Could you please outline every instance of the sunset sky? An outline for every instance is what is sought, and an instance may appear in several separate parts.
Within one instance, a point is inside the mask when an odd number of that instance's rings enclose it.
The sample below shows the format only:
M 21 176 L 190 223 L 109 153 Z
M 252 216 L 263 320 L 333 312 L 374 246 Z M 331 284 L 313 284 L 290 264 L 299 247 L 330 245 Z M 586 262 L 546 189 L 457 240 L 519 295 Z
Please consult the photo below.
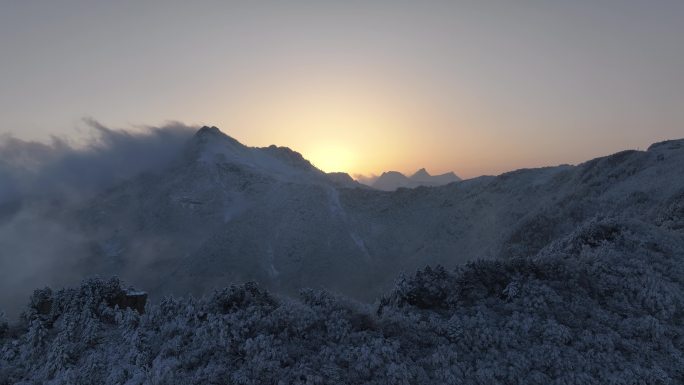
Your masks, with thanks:
M 620 150 L 642 148 L 658 140 L 684 137 L 684 1 L 613 1 L 241 1 L 0 1 L 0 131 L 22 138 L 45 140 L 51 135 L 79 135 L 83 117 L 91 117 L 108 126 L 129 129 L 176 120 L 191 125 L 214 125 L 249 146 L 283 145 L 297 150 L 322 169 L 369 175 L 392 169 L 409 173 L 423 167 L 434 173 L 453 171 L 465 178 L 526 167 L 574 163 Z

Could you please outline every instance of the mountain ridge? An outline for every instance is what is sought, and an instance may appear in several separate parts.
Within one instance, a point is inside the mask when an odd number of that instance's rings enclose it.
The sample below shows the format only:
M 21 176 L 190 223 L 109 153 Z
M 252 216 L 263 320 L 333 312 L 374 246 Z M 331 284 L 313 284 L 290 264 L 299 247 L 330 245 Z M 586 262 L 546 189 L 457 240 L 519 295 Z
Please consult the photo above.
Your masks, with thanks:
M 683 187 L 682 182 L 664 183 L 662 174 L 678 181 L 684 153 L 668 144 L 646 152 L 626 152 L 592 160 L 576 166 L 562 166 L 512 171 L 495 177 L 483 177 L 436 187 L 420 187 L 389 192 L 342 186 L 316 170 L 289 174 L 279 174 L 280 167 L 252 167 L 253 162 L 218 159 L 208 163 L 192 163 L 135 183 L 146 187 L 119 190 L 93 201 L 84 212 L 97 217 L 104 202 L 114 201 L 106 213 L 118 212 L 115 217 L 101 216 L 95 222 L 102 226 L 85 225 L 95 231 L 95 249 L 118 237 L 125 252 L 117 257 L 121 266 L 129 266 L 132 260 L 155 261 L 151 266 L 136 264 L 142 275 L 122 268 L 122 275 L 134 282 L 149 279 L 160 292 L 189 292 L 199 294 L 227 282 L 255 280 L 274 290 L 294 293 L 302 287 L 326 288 L 360 298 L 367 298 L 388 287 L 396 274 L 429 263 L 437 263 L 452 266 L 478 258 L 512 257 L 532 254 L 585 221 L 599 214 L 609 216 L 631 211 L 637 217 L 650 215 L 650 207 L 659 205 L 655 197 L 667 202 Z M 163 263 L 149 255 L 148 247 L 161 239 L 168 244 L 154 251 L 167 255 Z M 112 265 L 106 262 L 100 271 L 108 271 Z M 648 199 L 635 207 L 634 199 Z
M 454 267 L 473 260 L 531 256 L 594 218 L 625 215 L 679 231 L 684 183 L 684 140 L 656 143 L 646 151 L 625 151 L 579 164 L 518 170 L 495 176 L 485 176 L 440 186 L 382 191 L 362 187 L 345 174 L 326 174 L 312 167 L 296 151 L 274 147 L 248 147 L 208 126 L 200 135 L 201 147 L 190 139 L 183 153 L 165 169 L 139 174 L 93 196 L 63 207 L 25 202 L 46 210 L 33 213 L 66 232 L 54 254 L 59 260 L 59 269 L 70 272 L 59 284 L 69 283 L 73 277 L 116 274 L 150 292 L 153 298 L 167 294 L 200 295 L 230 283 L 254 280 L 273 291 L 294 295 L 304 286 L 325 289 L 368 301 L 392 286 L 396 275 L 431 263 Z
M 452 172 L 436 175 L 429 174 L 425 168 L 421 168 L 409 177 L 398 171 L 390 171 L 384 172 L 370 185 L 374 188 L 386 191 L 393 191 L 399 188 L 414 188 L 422 186 L 438 186 L 461 181 L 461 179 L 456 174 Z

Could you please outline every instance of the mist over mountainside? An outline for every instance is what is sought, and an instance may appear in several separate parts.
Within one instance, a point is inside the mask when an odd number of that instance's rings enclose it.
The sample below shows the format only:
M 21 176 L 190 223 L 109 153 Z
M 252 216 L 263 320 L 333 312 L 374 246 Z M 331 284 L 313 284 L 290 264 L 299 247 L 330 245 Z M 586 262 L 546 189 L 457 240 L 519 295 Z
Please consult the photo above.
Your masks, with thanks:
M 216 130 L 206 137 L 201 130 L 191 143 L 191 155 L 165 172 L 135 178 L 97 197 L 82 208 L 73 219 L 82 228 L 96 253 L 87 263 L 103 274 L 115 272 L 133 282 L 141 282 L 146 290 L 179 293 L 202 293 L 230 282 L 254 280 L 271 289 L 293 293 L 304 286 L 325 288 L 363 299 L 371 299 L 390 286 L 396 274 L 428 264 L 454 266 L 473 259 L 531 255 L 592 218 L 628 214 L 633 218 L 648 217 L 684 192 L 683 154 L 678 142 L 656 146 L 646 152 L 628 151 L 578 165 L 516 171 L 496 177 L 485 177 L 440 187 L 408 189 L 390 193 L 356 188 L 341 188 L 299 156 L 292 163 L 281 162 L 270 150 L 246 148 Z
M 382 174 L 370 184 L 374 188 L 386 191 L 393 191 L 399 188 L 413 188 L 423 186 L 438 186 L 460 181 L 461 179 L 452 172 L 439 175 L 430 175 L 425 168 L 422 168 L 409 177 L 397 171 L 389 171 Z
M 551 242 L 570 233 L 588 220 L 624 215 L 649 221 L 682 198 L 684 191 L 684 151 L 681 140 L 656 144 L 647 151 L 627 151 L 577 165 L 513 171 L 496 177 L 482 177 L 438 187 L 423 187 L 386 192 L 362 188 L 347 176 L 325 174 L 292 150 L 280 147 L 248 148 L 213 127 L 205 127 L 193 134 L 168 164 L 112 185 L 105 191 L 75 204 L 46 203 L 45 199 L 20 203 L 25 207 L 39 207 L 30 211 L 32 218 L 22 218 L 27 211 L 17 209 L 6 217 L 2 235 L 16 238 L 2 260 L 5 274 L 12 275 L 12 254 L 24 255 L 37 248 L 30 242 L 23 242 L 19 230 L 36 222 L 49 227 L 39 252 L 50 260 L 24 281 L 36 285 L 74 283 L 82 276 L 116 274 L 157 296 L 169 293 L 198 295 L 231 283 L 253 280 L 271 290 L 292 294 L 304 287 L 323 288 L 368 301 L 390 287 L 397 274 L 432 263 L 452 267 L 477 258 L 532 256 Z M 4 282 L 3 293 L 20 293 L 11 279 Z M 22 297 L 15 294 L 2 300 L 10 308 Z
M 42 196 L 14 193 L 20 200 L 5 199 L 0 234 L 7 247 L 2 250 L 2 308 L 12 310 L 11 321 L 29 298 L 27 284 L 74 285 L 81 277 L 118 275 L 152 296 L 143 313 L 124 300 L 130 291 L 118 280 L 89 279 L 72 289 L 40 289 L 31 296 L 18 321 L 8 322 L 0 314 L 0 384 L 21 383 L 249 383 L 458 383 L 489 384 L 523 380 L 528 384 L 630 382 L 673 384 L 684 382 L 684 329 L 684 139 L 653 144 L 647 151 L 625 151 L 578 165 L 519 170 L 494 177 L 482 177 L 436 187 L 379 191 L 358 185 L 348 175 L 323 173 L 293 150 L 281 147 L 251 148 L 211 127 L 205 127 L 183 139 L 176 156 L 112 183 L 96 184 L 100 192 L 73 196 L 64 189 Z M 150 135 L 135 138 L 134 143 L 147 143 Z M 26 239 L 26 230 L 33 228 L 35 239 Z M 24 281 L 12 279 L 13 268 Z M 43 177 L 24 180 L 27 186 Z M 79 153 L 86 164 L 92 158 Z M 34 276 L 25 273 L 35 266 Z
M 211 1 L 2 1 L 0 5 L 0 385 L 684 385 L 684 0 L 644 1 Z
M 35 291 L 18 324 L 9 327 L 0 314 L 0 383 L 123 384 L 291 383 L 296 384 L 504 384 L 514 382 L 536 385 L 559 384 L 681 384 L 684 380 L 684 280 L 684 232 L 681 198 L 674 209 L 661 213 L 650 223 L 624 218 L 592 220 L 544 248 L 534 257 L 473 261 L 454 270 L 428 267 L 398 280 L 395 287 L 370 306 L 322 291 L 306 289 L 295 299 L 274 295 L 255 284 L 233 285 L 198 299 L 169 297 L 137 309 L 120 301 L 130 291 L 118 280 L 86 280 L 78 287 L 57 291 L 45 289 Z
M 68 220 L 69 215 L 98 194 L 143 173 L 154 173 L 165 169 L 178 159 L 197 129 L 178 123 L 170 123 L 161 127 L 143 127 L 135 132 L 108 128 L 91 119 L 86 119 L 85 137 L 76 143 L 68 138 L 53 137 L 50 143 L 27 141 L 4 135 L 0 136 L 0 246 L 0 306 L 12 313 L 24 303 L 22 296 L 45 284 L 58 285 L 79 282 L 85 271 L 78 266 L 91 254 L 88 238 Z

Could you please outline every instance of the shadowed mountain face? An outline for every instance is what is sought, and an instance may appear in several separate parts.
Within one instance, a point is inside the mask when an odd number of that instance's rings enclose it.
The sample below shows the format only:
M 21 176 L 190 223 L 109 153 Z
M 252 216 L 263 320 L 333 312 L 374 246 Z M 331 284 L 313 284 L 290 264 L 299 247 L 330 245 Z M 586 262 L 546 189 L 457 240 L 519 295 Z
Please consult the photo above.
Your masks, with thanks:
M 177 160 L 163 171 L 146 173 L 128 180 L 71 209 L 59 213 L 59 220 L 79 232 L 73 243 L 88 256 L 73 262 L 72 270 L 80 275 L 118 275 L 155 296 L 166 293 L 197 294 L 238 281 L 255 280 L 271 290 L 291 293 L 303 287 L 325 288 L 368 300 L 390 286 L 400 272 L 438 263 L 451 267 L 478 258 L 530 256 L 590 220 L 623 216 L 659 223 L 681 233 L 684 192 L 684 140 L 653 145 L 647 152 L 627 151 L 578 165 L 514 171 L 497 177 L 483 177 L 437 187 L 422 187 L 386 192 L 361 187 L 347 176 L 325 174 L 292 150 L 280 147 L 248 148 L 213 127 L 203 127 L 192 137 Z M 411 178 L 426 177 L 423 169 Z
M 391 171 L 385 172 L 373 182 L 372 187 L 379 190 L 389 191 L 393 191 L 399 188 L 414 188 L 422 186 L 439 186 L 460 181 L 461 179 L 452 172 L 434 176 L 429 174 L 424 167 L 408 178 L 402 173 L 395 171 Z
M 321 172 L 295 152 L 285 148 L 248 148 L 214 128 L 202 128 L 191 140 L 182 159 L 164 172 L 139 176 L 93 199 L 73 217 L 89 238 L 93 254 L 87 263 L 89 272 L 117 273 L 153 292 L 198 293 L 233 282 L 256 280 L 270 288 L 291 292 L 303 287 L 322 287 L 369 299 L 391 283 L 399 272 L 434 262 L 452 266 L 477 258 L 531 255 L 592 217 L 629 213 L 635 217 L 657 215 L 684 194 L 684 151 L 674 145 L 657 146 L 646 152 L 627 151 L 580 165 L 516 171 L 496 177 L 484 177 L 439 187 L 424 187 L 387 192 L 357 188 L 353 182 Z M 423 169 L 411 178 L 428 175 Z

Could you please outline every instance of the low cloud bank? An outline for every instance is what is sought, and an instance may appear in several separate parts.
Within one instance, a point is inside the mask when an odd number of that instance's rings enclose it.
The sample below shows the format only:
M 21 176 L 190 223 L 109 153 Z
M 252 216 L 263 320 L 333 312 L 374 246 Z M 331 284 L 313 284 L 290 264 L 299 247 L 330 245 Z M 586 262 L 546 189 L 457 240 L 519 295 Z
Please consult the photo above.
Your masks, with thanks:
M 92 194 L 117 182 L 143 172 L 163 167 L 176 157 L 183 146 L 196 129 L 179 123 L 173 123 L 160 127 L 149 127 L 137 132 L 108 128 L 93 120 L 86 120 L 88 127 L 86 144 L 81 146 L 73 146 L 67 138 L 52 137 L 51 143 L 26 141 L 9 136 L 0 137 L 0 204 L 14 200 L 37 197 L 68 198 L 74 195 Z
M 363 174 L 355 174 L 354 173 L 353 178 L 360 183 L 370 186 L 372 186 L 375 181 L 379 178 L 379 176 L 375 174 L 371 174 L 367 175 Z
M 86 240 L 77 228 L 69 225 L 65 214 L 71 208 L 97 193 L 121 181 L 144 172 L 162 169 L 178 158 L 185 144 L 197 129 L 177 122 L 158 127 L 147 127 L 135 131 L 109 128 L 88 118 L 84 144 L 75 146 L 69 138 L 53 137 L 49 143 L 22 140 L 8 135 L 0 136 L 0 310 L 4 310 L 12 317 L 24 303 L 29 292 L 37 287 L 70 283 L 80 278 L 80 264 L 89 251 Z

